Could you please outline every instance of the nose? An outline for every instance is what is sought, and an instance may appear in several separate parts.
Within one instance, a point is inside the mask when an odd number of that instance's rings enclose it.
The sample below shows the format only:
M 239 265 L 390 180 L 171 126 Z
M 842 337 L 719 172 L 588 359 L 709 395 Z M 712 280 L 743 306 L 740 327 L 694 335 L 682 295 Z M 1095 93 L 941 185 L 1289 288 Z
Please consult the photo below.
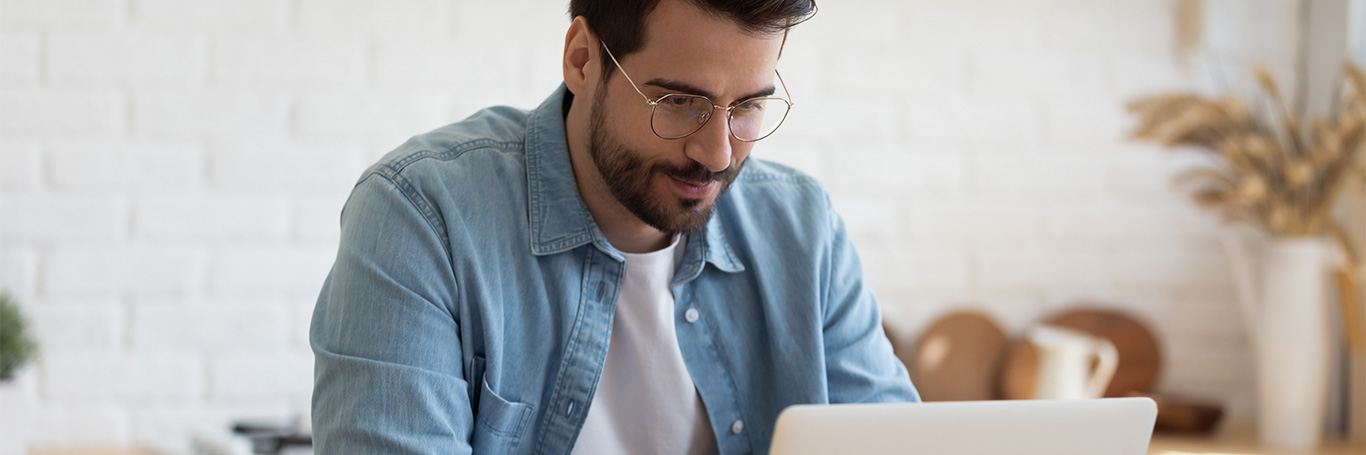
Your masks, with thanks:
M 710 118 L 700 130 L 688 137 L 685 146 L 685 153 L 687 157 L 703 165 L 711 172 L 719 172 L 728 168 L 731 164 L 732 153 L 731 138 L 729 130 L 728 117 L 722 112 L 714 112 L 708 116 L 715 116 L 715 118 Z

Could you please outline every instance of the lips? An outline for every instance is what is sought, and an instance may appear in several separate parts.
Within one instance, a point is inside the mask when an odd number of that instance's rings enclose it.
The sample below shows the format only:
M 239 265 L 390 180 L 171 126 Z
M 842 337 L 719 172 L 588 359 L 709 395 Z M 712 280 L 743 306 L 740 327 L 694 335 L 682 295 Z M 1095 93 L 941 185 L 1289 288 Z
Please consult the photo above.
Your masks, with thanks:
M 715 180 L 704 182 L 691 182 L 673 177 L 669 177 L 669 179 L 679 194 L 683 197 L 689 199 L 703 199 L 709 195 L 719 183 Z

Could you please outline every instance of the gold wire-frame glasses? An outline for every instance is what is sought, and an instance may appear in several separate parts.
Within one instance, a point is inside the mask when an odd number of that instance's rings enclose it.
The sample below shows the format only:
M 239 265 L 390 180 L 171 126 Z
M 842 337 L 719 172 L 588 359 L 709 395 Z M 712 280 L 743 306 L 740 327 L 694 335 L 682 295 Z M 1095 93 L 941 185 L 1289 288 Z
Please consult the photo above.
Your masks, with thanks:
M 739 101 L 729 106 L 716 105 L 708 97 L 701 95 L 672 93 L 653 99 L 645 95 L 622 67 L 605 43 L 601 43 L 603 48 L 619 70 L 637 92 L 651 108 L 650 126 L 652 130 L 658 137 L 668 140 L 682 139 L 699 131 L 709 120 L 717 107 L 727 112 L 728 130 L 732 136 L 743 142 L 755 142 L 770 136 L 783 122 L 788 114 L 795 106 L 780 73 L 775 68 L 775 73 L 786 97 L 764 96 Z M 780 111 L 779 116 L 769 111 Z

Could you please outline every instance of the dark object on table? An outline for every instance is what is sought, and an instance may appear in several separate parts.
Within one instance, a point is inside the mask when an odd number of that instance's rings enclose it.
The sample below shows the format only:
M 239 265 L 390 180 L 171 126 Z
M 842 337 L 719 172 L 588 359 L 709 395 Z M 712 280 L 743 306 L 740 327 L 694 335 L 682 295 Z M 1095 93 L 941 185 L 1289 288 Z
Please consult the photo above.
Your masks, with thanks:
M 254 422 L 240 422 L 233 423 L 232 432 L 250 439 L 253 453 L 260 455 L 278 455 L 290 447 L 312 447 L 312 435 L 299 432 L 298 425 L 282 425 L 274 423 Z
M 1177 398 L 1166 398 L 1158 396 L 1134 393 L 1129 396 L 1152 398 L 1157 402 L 1158 411 L 1154 431 L 1170 433 L 1199 434 L 1206 435 L 1212 433 L 1223 417 L 1223 407 L 1216 405 L 1187 401 Z

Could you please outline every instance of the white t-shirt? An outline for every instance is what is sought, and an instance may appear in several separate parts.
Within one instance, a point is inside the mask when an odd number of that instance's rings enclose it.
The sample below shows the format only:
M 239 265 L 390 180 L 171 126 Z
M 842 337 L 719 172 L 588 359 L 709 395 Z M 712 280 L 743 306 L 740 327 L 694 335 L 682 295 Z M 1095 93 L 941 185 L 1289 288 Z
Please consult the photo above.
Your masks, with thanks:
M 622 454 L 716 454 L 718 450 L 704 406 L 683 361 L 676 334 L 674 313 L 675 303 L 670 284 L 683 252 L 685 240 L 681 236 L 673 244 L 659 251 L 641 254 L 626 254 L 625 275 L 615 310 L 611 338 L 602 374 L 583 426 L 572 453 L 576 455 Z

